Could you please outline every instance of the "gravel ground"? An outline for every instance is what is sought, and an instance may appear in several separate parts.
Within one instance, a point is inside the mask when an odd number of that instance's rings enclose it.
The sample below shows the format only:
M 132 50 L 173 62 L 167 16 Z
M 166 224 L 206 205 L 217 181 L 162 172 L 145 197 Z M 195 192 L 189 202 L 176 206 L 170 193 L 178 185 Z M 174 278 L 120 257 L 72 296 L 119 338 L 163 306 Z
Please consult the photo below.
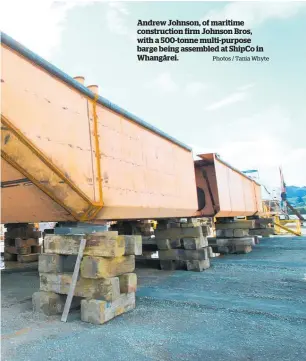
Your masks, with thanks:
M 263 240 L 250 254 L 226 256 L 212 260 L 212 267 L 204 272 L 198 273 L 181 271 L 167 272 L 142 267 L 137 270 L 139 278 L 139 289 L 137 293 L 137 308 L 133 311 L 123 315 L 102 326 L 96 326 L 79 321 L 79 312 L 72 313 L 67 324 L 61 323 L 59 316 L 48 317 L 33 313 L 31 309 L 31 295 L 39 288 L 38 275 L 35 271 L 2 274 L 2 361 L 89 360 L 140 361 L 144 360 L 173 361 L 205 360 L 212 361 L 275 361 L 290 360 L 302 361 L 306 359 L 306 237 L 275 237 Z

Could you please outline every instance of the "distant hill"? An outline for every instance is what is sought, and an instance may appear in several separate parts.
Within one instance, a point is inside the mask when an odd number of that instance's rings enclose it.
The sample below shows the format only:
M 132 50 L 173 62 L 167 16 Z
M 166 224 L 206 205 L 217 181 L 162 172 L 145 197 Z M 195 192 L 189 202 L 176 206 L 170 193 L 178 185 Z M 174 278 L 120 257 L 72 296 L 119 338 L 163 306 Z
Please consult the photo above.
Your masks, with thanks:
M 288 186 L 286 186 L 287 194 L 287 198 L 290 203 L 298 210 L 302 213 L 306 213 L 306 187 Z M 291 210 L 289 213 L 292 214 Z
M 302 187 L 292 186 L 286 186 L 287 194 L 287 198 L 293 198 L 297 197 L 298 198 L 302 198 L 302 197 L 306 196 L 306 186 Z
M 306 214 L 306 186 L 301 187 L 295 186 L 286 186 L 287 195 L 287 199 L 294 208 L 303 214 Z M 276 191 L 272 191 L 266 188 L 267 187 L 262 187 L 262 195 L 263 199 L 276 199 L 281 200 L 280 189 L 277 188 Z M 289 208 L 288 212 L 289 214 L 293 214 L 291 210 Z

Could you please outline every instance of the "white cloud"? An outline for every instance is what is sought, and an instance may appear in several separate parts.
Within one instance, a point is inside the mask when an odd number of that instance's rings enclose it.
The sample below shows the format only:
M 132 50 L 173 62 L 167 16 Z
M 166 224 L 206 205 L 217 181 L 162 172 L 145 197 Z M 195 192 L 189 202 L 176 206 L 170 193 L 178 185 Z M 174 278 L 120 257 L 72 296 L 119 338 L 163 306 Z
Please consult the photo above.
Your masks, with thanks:
M 282 165 L 286 183 L 289 185 L 306 186 L 306 173 L 303 168 L 306 163 L 306 147 L 303 145 L 297 148 L 291 131 L 293 120 L 286 112 L 282 106 L 274 105 L 262 111 L 249 116 L 238 119 L 234 122 L 222 123 L 219 127 L 216 121 L 210 130 L 211 134 L 219 134 L 215 138 L 214 147 L 207 148 L 195 144 L 191 145 L 195 155 L 203 153 L 219 153 L 221 158 L 238 169 L 242 170 L 251 169 L 259 169 L 260 182 L 270 187 L 279 187 L 280 181 L 278 167 Z
M 122 14 L 129 15 L 129 12 L 125 4 L 121 2 L 115 1 L 113 1 L 109 3 L 109 5 L 110 7 L 115 9 L 122 13 Z
M 280 185 L 279 171 L 278 167 L 282 165 L 285 180 L 288 185 L 306 186 L 306 174 L 303 165 L 306 164 L 306 148 L 293 149 L 276 138 L 267 135 L 258 137 L 252 141 L 227 142 L 218 146 L 214 149 L 208 149 L 197 147 L 197 154 L 216 152 L 226 161 L 233 166 L 240 170 L 255 169 L 259 169 L 259 181 L 269 187 L 276 187 Z
M 6 33 L 13 38 L 41 56 L 49 59 L 52 53 L 59 45 L 64 24 L 68 11 L 75 6 L 84 5 L 83 3 L 56 3 L 51 0 L 30 0 L 26 1 L 6 0 L 1 2 L 1 25 L 2 31 Z
M 252 27 L 260 24 L 270 19 L 285 19 L 297 15 L 301 9 L 305 6 L 306 3 L 291 1 L 282 2 L 252 1 L 249 2 L 245 1 L 238 1 L 236 2 L 231 2 L 220 10 L 211 11 L 207 14 L 206 14 L 204 19 L 219 20 L 231 19 L 238 21 L 244 21 L 246 26 Z
M 155 89 L 156 91 L 160 91 L 164 92 L 171 93 L 178 91 L 180 87 L 179 86 L 174 80 L 169 72 L 165 72 L 160 74 L 155 78 L 155 79 L 145 85 L 146 88 Z M 195 96 L 199 94 L 207 89 L 207 85 L 201 82 L 190 82 L 184 86 L 184 90 L 186 95 L 191 96 Z
M 116 34 L 121 35 L 126 35 L 130 36 L 130 32 L 128 26 L 126 25 L 126 21 L 129 15 L 129 12 L 125 4 L 118 2 L 113 1 L 108 4 L 108 7 L 106 15 L 107 24 L 110 31 Z
M 209 129 L 212 135 L 218 133 L 218 137 L 214 140 L 214 144 L 218 145 L 227 143 L 229 141 L 236 144 L 243 139 L 246 142 L 257 142 L 258 138 L 262 139 L 266 136 L 270 139 L 275 139 L 279 142 L 289 145 L 290 149 L 298 146 L 296 143 L 295 139 L 288 137 L 291 132 L 293 120 L 291 115 L 286 111 L 286 106 L 272 105 L 262 110 L 248 115 L 235 118 L 229 117 L 225 118 L 216 116 Z M 269 142 L 265 137 L 267 145 Z
M 288 113 L 285 107 L 277 105 L 272 105 L 265 109 L 256 113 L 243 117 L 239 118 L 230 125 L 232 129 L 239 129 L 239 133 L 237 135 L 241 139 L 253 140 L 262 135 L 267 134 L 270 136 L 280 139 L 285 142 L 289 142 L 287 135 L 289 134 L 292 127 L 293 120 Z M 230 129 L 227 130 L 230 132 Z
M 161 73 L 157 78 L 150 82 L 145 85 L 146 88 L 153 89 L 157 91 L 170 92 L 168 93 L 174 92 L 178 90 L 178 86 L 172 78 L 170 73 L 164 72 L 166 73 Z
M 244 92 L 236 92 L 218 101 L 211 104 L 207 107 L 206 106 L 206 110 L 210 111 L 222 108 L 228 105 L 234 104 L 235 103 L 240 102 L 246 99 L 247 98 L 247 94 Z
M 259 171 L 260 181 L 265 185 L 274 187 L 279 185 L 279 179 L 278 166 L 281 164 L 284 153 L 280 142 L 273 138 L 263 136 L 265 137 L 259 137 L 252 141 L 245 141 L 243 140 L 234 142 L 230 140 L 226 142 L 218 144 L 215 149 L 208 149 L 197 147 L 197 154 L 204 153 L 212 153 L 210 152 L 218 153 L 220 157 L 234 167 L 242 171 L 248 169 L 258 169 Z
M 244 85 L 237 88 L 238 91 L 245 91 L 250 89 L 254 87 L 255 85 L 255 83 L 250 83 L 245 85 Z
M 285 181 L 287 185 L 291 185 L 306 186 L 306 174 L 305 170 L 306 158 L 306 148 L 299 148 L 286 152 L 282 160 L 283 170 Z
M 202 92 L 202 91 L 207 89 L 207 85 L 204 84 L 200 82 L 192 82 L 186 85 L 186 87 L 185 92 L 186 90 L 187 95 L 193 96 L 197 95 Z

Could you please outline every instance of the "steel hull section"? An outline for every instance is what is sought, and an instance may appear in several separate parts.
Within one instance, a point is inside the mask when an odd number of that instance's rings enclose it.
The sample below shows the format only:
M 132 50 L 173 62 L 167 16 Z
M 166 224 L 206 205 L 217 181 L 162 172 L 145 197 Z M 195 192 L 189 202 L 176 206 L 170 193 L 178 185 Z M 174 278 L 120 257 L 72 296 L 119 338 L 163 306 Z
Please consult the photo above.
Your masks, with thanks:
M 192 152 L 187 148 L 132 120 L 122 114 L 97 102 L 44 68 L 9 46 L 2 44 L 2 91 L 1 95 L 2 107 L 1 114 L 16 130 L 21 137 L 20 144 L 27 147 L 27 160 L 20 150 L 18 154 L 6 153 L 1 181 L 6 188 L 2 188 L 2 222 L 39 222 L 75 220 L 78 213 L 86 214 L 84 206 L 80 207 L 80 199 L 85 199 L 87 203 L 103 205 L 93 218 L 82 221 L 99 222 L 105 220 L 186 217 L 192 216 L 197 208 L 197 200 Z M 8 188 L 5 182 L 18 180 L 30 177 L 32 183 Z M 10 156 L 15 157 L 13 161 L 20 162 L 16 168 L 6 162 Z M 94 130 L 95 113 L 97 117 L 97 135 Z M 27 172 L 35 162 L 32 174 L 22 174 Z M 101 180 L 98 176 L 98 163 L 101 169 Z M 100 199 L 99 189 L 100 183 L 102 187 L 102 199 Z M 78 202 L 70 201 L 79 194 Z M 39 157 L 31 158 L 34 153 L 40 153 Z M 97 150 L 96 136 L 99 142 L 99 151 Z M 7 147 L 9 153 L 15 147 Z M 51 165 L 55 170 L 49 172 Z
M 63 208 L 56 203 L 37 187 L 28 179 L 4 160 L 1 159 L 1 223 L 24 223 L 50 221 L 50 222 L 63 221 L 75 221 L 75 219 Z
M 206 203 L 204 207 L 196 213 L 199 216 L 232 217 L 239 216 L 251 216 L 260 214 L 262 210 L 261 190 L 260 185 L 226 163 L 221 160 L 216 154 L 211 153 L 198 156 L 203 159 L 195 162 L 195 170 L 197 187 L 201 188 L 204 191 Z

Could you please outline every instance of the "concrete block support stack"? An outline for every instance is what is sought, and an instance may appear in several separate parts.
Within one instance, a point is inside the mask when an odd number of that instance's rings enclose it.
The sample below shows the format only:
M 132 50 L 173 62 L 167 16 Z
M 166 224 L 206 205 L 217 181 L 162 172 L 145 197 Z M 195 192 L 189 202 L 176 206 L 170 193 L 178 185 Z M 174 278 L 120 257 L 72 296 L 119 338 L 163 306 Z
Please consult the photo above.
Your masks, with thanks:
M 112 224 L 110 230 L 113 231 L 118 231 L 119 234 L 123 234 L 138 235 L 142 237 L 142 254 L 137 254 L 136 261 L 143 263 L 149 263 L 156 254 L 157 250 L 156 244 L 154 238 L 154 221 L 150 220 L 142 220 L 138 221 L 122 221 L 116 222 Z
M 271 218 L 260 218 L 255 220 L 255 227 L 252 229 L 250 229 L 250 235 L 252 236 L 256 236 L 269 237 L 274 234 L 273 219 Z
M 255 229 L 255 220 L 237 220 L 233 222 L 221 223 L 216 223 L 216 237 L 209 239 L 209 245 L 216 251 L 223 254 L 232 253 L 248 253 L 252 251 L 252 246 L 254 246 L 256 242 L 254 237 L 250 235 L 250 230 Z
M 201 224 L 203 233 L 204 236 L 211 237 L 215 236 L 215 225 L 212 218 L 203 218 L 199 220 Z
M 220 253 L 216 252 L 215 253 L 213 249 L 210 245 L 208 248 L 208 254 L 209 258 L 213 258 L 221 256 L 220 255 Z
M 6 225 L 7 232 L 6 230 L 4 237 L 4 261 L 16 261 L 21 263 L 25 263 L 38 261 L 38 257 L 41 252 L 41 247 L 39 243 L 39 239 L 41 236 L 41 232 L 36 231 L 32 225 L 28 224 L 22 225 Z
M 177 222 L 169 222 L 162 224 L 158 224 L 157 228 L 155 232 L 156 242 L 158 249 L 161 269 L 165 270 L 186 269 L 190 271 L 202 271 L 210 267 L 210 262 L 208 254 L 208 246 L 207 237 L 203 235 L 202 227 L 200 222 L 196 220 L 189 220 L 185 223 Z
M 136 256 L 136 263 L 139 264 L 144 264 L 148 266 L 152 266 L 156 264 L 157 260 L 157 247 L 155 238 L 151 236 L 142 236 L 142 254 Z
M 137 287 L 137 277 L 135 273 L 135 255 L 141 254 L 141 236 L 129 236 L 119 235 L 115 230 L 84 235 L 46 235 L 44 241 L 44 253 L 39 256 L 40 291 L 33 294 L 33 309 L 49 315 L 62 313 L 70 286 L 81 239 L 85 237 L 87 241 L 80 267 L 80 272 L 75 289 L 72 308 L 81 306 L 81 321 L 97 324 L 102 324 L 119 315 L 135 308 L 135 294 Z
M 140 222 L 138 222 L 138 227 L 139 231 L 142 236 L 151 236 L 155 233 L 154 232 L 152 221 L 148 220 L 144 220 Z

